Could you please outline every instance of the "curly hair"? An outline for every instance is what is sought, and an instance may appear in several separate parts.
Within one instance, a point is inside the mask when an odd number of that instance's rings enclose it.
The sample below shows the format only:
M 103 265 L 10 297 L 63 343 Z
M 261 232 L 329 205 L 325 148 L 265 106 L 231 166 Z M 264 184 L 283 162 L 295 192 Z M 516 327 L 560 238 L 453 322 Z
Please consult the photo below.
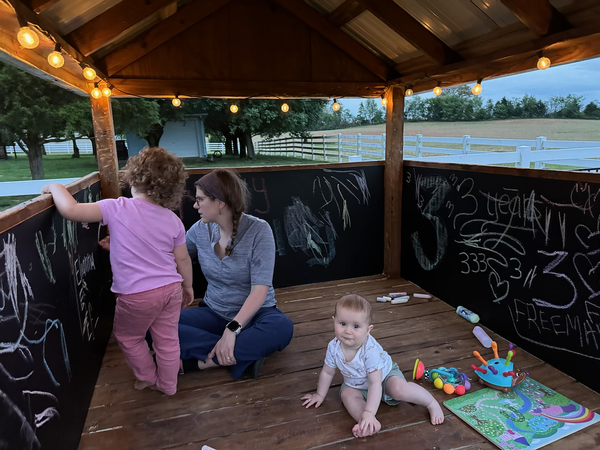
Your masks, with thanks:
M 230 242 L 225 251 L 225 255 L 230 256 L 233 249 L 242 213 L 248 208 L 250 201 L 250 192 L 246 183 L 235 170 L 227 169 L 216 169 L 198 180 L 195 185 L 203 191 L 207 197 L 213 200 L 217 197 L 226 204 L 232 211 L 233 228 Z
M 178 207 L 185 191 L 185 181 L 188 177 L 181 159 L 161 147 L 150 148 L 146 146 L 139 154 L 129 158 L 120 181 L 122 187 L 131 186 L 138 192 L 145 194 L 151 199 L 166 208 L 173 209 Z

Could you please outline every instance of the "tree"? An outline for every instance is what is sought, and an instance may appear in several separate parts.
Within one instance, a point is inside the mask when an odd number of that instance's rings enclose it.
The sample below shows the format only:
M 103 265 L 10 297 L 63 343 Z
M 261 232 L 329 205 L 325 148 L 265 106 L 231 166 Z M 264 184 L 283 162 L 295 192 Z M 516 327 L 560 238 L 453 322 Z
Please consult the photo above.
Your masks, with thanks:
M 379 124 L 385 122 L 385 110 L 377 104 L 376 100 L 372 99 L 368 99 L 365 101 L 360 103 L 358 114 L 356 117 L 357 122 L 361 125 L 372 124 Z
M 591 103 L 587 104 L 583 111 L 583 114 L 585 118 L 592 119 L 600 119 L 600 107 L 594 102 L 589 102 Z
M 65 115 L 60 113 L 61 109 L 78 98 L 75 94 L 64 90 L 48 82 L 23 72 L 9 65 L 0 63 L 0 90 L 3 94 L 0 100 L 0 128 L 4 128 L 9 133 L 14 136 L 17 145 L 27 154 L 31 173 L 33 179 L 44 179 L 42 159 L 44 148 L 44 143 L 54 141 L 56 137 L 64 137 L 65 121 Z

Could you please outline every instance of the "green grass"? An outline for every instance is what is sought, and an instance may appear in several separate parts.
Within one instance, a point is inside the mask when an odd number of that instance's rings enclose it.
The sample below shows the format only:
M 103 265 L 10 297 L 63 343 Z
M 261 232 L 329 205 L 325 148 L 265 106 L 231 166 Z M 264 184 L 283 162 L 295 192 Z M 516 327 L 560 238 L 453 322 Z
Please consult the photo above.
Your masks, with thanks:
M 45 179 L 64 178 L 80 178 L 99 169 L 93 155 L 84 154 L 78 159 L 66 154 L 52 154 L 43 157 L 44 174 Z M 198 158 L 183 158 L 185 166 L 189 168 L 243 167 L 254 166 L 268 166 L 302 164 L 309 164 L 319 161 L 281 156 L 269 156 L 259 155 L 255 160 L 241 159 L 235 156 L 224 155 L 213 162 L 208 162 L 204 159 Z M 11 157 L 7 160 L 0 160 L 0 182 L 7 181 L 23 181 L 32 179 L 26 155 L 19 154 L 17 158 Z M 31 195 L 25 196 L 0 197 L 0 211 L 8 209 L 30 199 L 36 197 Z M 126 164 L 120 161 L 120 169 Z

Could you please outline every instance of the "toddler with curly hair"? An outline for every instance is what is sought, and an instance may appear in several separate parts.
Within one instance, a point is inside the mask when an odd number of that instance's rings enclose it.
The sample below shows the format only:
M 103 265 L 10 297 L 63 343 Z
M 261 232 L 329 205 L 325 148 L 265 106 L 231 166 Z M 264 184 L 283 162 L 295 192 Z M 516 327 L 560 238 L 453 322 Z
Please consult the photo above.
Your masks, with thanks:
M 77 203 L 65 188 L 56 182 L 42 188 L 42 194 L 51 194 L 59 213 L 68 220 L 80 222 L 97 222 L 110 228 L 110 259 L 113 272 L 112 291 L 117 294 L 113 331 L 127 363 L 136 377 L 134 388 L 139 390 L 150 387 L 169 395 L 176 394 L 180 357 L 178 322 L 181 308 L 193 300 L 191 261 L 186 246 L 185 230 L 179 218 L 170 209 L 178 206 L 184 192 L 187 175 L 180 159 L 162 148 L 147 148 L 129 159 L 120 183 L 131 187 L 132 198 L 121 197 L 92 203 Z M 156 363 L 144 338 L 148 330 L 152 335 L 156 357 Z

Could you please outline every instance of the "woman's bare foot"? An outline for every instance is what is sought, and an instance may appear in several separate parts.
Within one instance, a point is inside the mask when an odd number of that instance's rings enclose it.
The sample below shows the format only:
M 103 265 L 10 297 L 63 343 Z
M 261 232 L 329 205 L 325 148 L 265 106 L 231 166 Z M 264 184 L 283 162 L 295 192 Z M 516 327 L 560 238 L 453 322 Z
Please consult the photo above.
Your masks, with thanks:
M 444 415 L 442 410 L 440 406 L 436 400 L 432 398 L 432 401 L 426 406 L 430 414 L 431 423 L 434 425 L 439 425 L 443 423 L 444 419 Z
M 136 380 L 134 384 L 134 389 L 138 390 L 142 390 L 148 387 L 154 386 L 154 383 L 148 382 L 146 381 Z

